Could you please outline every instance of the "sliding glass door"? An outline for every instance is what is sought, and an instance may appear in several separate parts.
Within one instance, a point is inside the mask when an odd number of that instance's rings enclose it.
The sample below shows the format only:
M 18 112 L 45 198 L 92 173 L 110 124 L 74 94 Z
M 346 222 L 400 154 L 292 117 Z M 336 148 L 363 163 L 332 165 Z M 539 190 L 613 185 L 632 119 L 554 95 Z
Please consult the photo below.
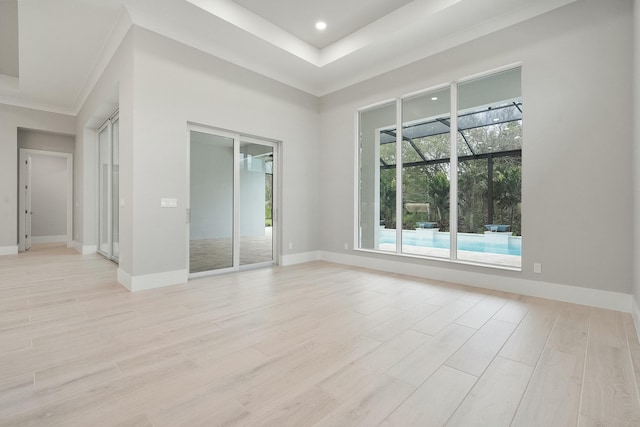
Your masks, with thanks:
M 240 155 L 238 164 L 240 171 L 240 183 L 239 187 L 240 199 L 240 266 L 266 263 L 271 263 L 273 259 L 273 180 L 274 148 L 261 142 L 241 139 L 240 146 Z
M 98 252 L 108 258 L 117 262 L 119 255 L 119 131 L 119 120 L 117 113 L 98 129 L 98 226 Z
M 276 179 L 275 174 L 275 144 L 267 141 L 243 137 L 239 135 L 193 127 L 190 131 L 190 177 L 189 272 L 193 275 L 208 274 L 212 272 L 223 272 L 274 264 L 274 229 L 276 225 L 274 216 Z

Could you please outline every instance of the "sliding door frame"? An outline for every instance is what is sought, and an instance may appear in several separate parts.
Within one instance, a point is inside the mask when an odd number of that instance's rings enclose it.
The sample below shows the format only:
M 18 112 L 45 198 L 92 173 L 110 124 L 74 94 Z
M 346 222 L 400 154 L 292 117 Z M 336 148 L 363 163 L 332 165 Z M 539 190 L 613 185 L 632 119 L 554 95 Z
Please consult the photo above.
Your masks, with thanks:
M 119 206 L 118 201 L 113 199 L 113 138 L 113 124 L 119 120 L 119 111 L 117 110 L 96 130 L 96 143 L 97 147 L 96 156 L 96 193 L 97 197 L 96 206 L 97 210 L 96 215 L 97 232 L 96 237 L 97 254 L 98 253 L 117 263 L 119 262 L 119 257 L 114 255 L 113 246 L 113 220 L 114 206 Z M 103 202 L 100 191 L 101 179 L 100 136 L 101 132 L 107 128 L 108 148 L 108 163 L 106 207 L 107 213 L 105 220 L 107 224 L 107 251 L 101 250 L 101 228 L 103 225 L 100 219 L 100 214 Z
M 187 270 L 190 271 L 190 264 L 191 192 L 191 131 L 198 132 L 233 139 L 233 224 L 232 247 L 233 255 L 231 267 L 217 269 L 193 273 L 189 272 L 188 278 L 195 278 L 266 267 L 279 264 L 280 244 L 280 217 L 279 213 L 280 199 L 280 142 L 256 137 L 193 123 L 187 123 L 187 152 L 186 159 L 187 163 L 186 212 L 186 260 Z M 273 194 L 272 219 L 272 260 L 253 264 L 240 265 L 240 189 L 241 183 L 239 161 L 240 163 L 240 146 L 242 142 L 267 146 L 273 149 L 273 175 L 272 190 Z

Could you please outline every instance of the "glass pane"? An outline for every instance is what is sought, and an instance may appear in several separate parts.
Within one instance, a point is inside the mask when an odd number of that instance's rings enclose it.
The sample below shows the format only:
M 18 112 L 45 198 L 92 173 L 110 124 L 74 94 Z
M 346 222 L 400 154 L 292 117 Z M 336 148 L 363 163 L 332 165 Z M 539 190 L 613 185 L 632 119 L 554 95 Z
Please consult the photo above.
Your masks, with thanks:
M 396 173 L 395 169 L 396 157 L 396 103 L 392 102 L 359 113 L 359 210 L 358 214 L 359 222 L 359 242 L 360 248 L 396 252 Z
M 106 127 L 99 132 L 98 143 L 98 178 L 99 194 L 98 193 L 99 212 L 98 251 L 108 256 L 109 251 L 109 170 L 110 156 L 109 129 Z
M 241 141 L 239 165 L 240 171 L 240 265 L 245 265 L 273 261 L 273 256 L 273 224 L 272 220 L 273 194 L 273 147 Z
M 402 180 L 403 213 L 402 252 L 412 254 L 449 258 L 450 254 L 449 209 L 450 165 L 450 88 L 443 89 L 403 99 L 403 140 L 402 161 L 403 165 Z M 421 157 L 416 160 L 415 152 Z
M 458 152 L 462 157 L 472 151 L 472 156 L 460 160 L 458 170 L 458 259 L 521 268 L 521 187 L 522 103 L 520 85 L 520 68 L 463 83 L 458 86 L 458 122 L 464 145 L 459 144 Z
M 190 135 L 190 203 L 191 213 L 190 236 L 190 273 L 233 267 L 233 191 L 234 187 L 233 160 L 233 139 L 210 134 L 192 131 Z
M 119 256 L 119 121 L 117 118 L 112 125 L 112 255 L 116 260 Z

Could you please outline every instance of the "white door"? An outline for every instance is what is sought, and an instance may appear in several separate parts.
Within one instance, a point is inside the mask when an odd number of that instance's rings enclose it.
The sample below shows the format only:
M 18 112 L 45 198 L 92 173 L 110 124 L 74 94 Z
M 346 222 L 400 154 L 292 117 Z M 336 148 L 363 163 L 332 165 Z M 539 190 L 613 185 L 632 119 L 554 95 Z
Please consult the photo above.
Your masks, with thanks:
M 32 242 L 32 214 L 33 216 L 32 207 L 31 189 L 32 181 L 32 159 L 31 155 L 27 154 L 25 162 L 25 186 L 24 191 L 25 209 L 24 213 L 25 217 L 25 251 L 30 249 Z

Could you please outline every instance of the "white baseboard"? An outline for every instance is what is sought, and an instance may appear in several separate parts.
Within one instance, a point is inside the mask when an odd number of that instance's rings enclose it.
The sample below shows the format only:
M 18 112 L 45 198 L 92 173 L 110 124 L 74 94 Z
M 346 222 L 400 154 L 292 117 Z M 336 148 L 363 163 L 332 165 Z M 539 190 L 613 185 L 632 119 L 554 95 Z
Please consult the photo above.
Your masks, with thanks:
M 83 246 L 81 242 L 74 241 L 70 244 L 68 243 L 67 247 L 72 247 L 79 253 L 83 255 L 85 255 L 97 253 L 97 245 L 85 245 Z
M 67 236 L 65 235 L 57 235 L 55 236 L 33 236 L 32 235 L 31 240 L 33 244 L 44 243 L 60 243 L 67 242 Z
M 0 246 L 0 256 L 7 255 L 13 255 L 18 254 L 18 247 L 17 245 L 15 246 Z
M 80 248 L 79 252 L 84 255 L 93 254 L 97 253 L 97 245 L 81 245 Z
M 621 293 L 538 281 L 444 268 L 414 264 L 391 260 L 339 253 L 319 251 L 319 259 L 326 261 L 394 273 L 410 275 L 495 290 L 550 299 L 625 312 L 632 312 L 632 295 Z
M 635 297 L 632 297 L 632 309 L 631 313 L 632 317 L 635 327 L 638 338 L 640 341 L 640 308 L 637 301 Z
M 71 240 L 66 240 L 67 248 L 71 248 L 76 249 L 77 247 L 77 245 L 75 241 Z
M 319 252 L 317 251 L 310 251 L 312 252 L 307 252 L 288 255 L 282 255 L 280 259 L 280 265 L 285 266 L 293 265 L 308 262 L 314 261 L 320 259 Z
M 124 287 L 133 292 L 152 289 L 179 284 L 186 283 L 188 278 L 188 270 L 180 270 L 137 276 L 132 276 L 126 272 L 119 268 L 117 269 L 117 279 Z

